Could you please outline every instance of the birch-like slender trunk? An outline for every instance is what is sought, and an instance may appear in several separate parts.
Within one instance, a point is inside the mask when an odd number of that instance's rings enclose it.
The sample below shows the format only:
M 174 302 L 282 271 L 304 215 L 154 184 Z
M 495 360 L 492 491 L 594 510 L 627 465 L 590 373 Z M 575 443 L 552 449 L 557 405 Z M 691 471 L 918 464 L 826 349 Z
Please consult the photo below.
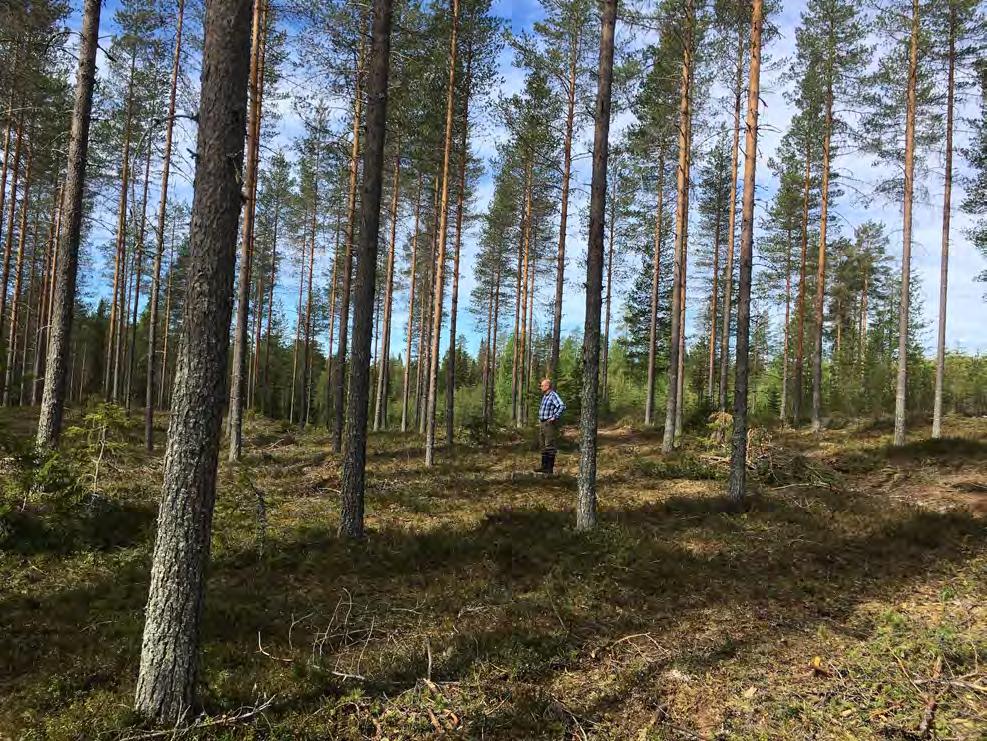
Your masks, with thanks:
M 414 228 L 412 234 L 409 290 L 409 300 L 406 348 L 403 375 L 402 406 L 400 431 L 404 434 L 408 429 L 411 357 L 412 349 L 414 321 L 417 265 L 417 250 L 419 235 L 420 214 L 422 186 L 422 176 L 419 174 L 415 205 Z
M 664 215 L 665 150 L 663 145 L 659 152 L 658 179 L 653 260 L 652 269 L 651 300 L 649 318 L 649 340 L 647 374 L 647 385 L 645 409 L 645 425 L 653 425 L 655 421 L 655 396 L 657 345 L 658 311 L 661 257 L 661 247 L 663 239 Z

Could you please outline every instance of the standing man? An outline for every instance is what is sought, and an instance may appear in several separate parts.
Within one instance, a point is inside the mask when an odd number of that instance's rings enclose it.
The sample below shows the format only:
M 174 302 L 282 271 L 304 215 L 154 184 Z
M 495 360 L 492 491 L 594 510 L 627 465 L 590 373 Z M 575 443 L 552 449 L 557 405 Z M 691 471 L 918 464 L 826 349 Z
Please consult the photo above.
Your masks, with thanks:
M 537 473 L 548 475 L 553 473 L 557 450 L 557 444 L 559 423 L 566 406 L 554 388 L 551 380 L 546 378 L 541 381 L 540 388 L 543 394 L 539 409 L 540 439 L 542 450 L 542 460 L 540 469 L 536 469 Z

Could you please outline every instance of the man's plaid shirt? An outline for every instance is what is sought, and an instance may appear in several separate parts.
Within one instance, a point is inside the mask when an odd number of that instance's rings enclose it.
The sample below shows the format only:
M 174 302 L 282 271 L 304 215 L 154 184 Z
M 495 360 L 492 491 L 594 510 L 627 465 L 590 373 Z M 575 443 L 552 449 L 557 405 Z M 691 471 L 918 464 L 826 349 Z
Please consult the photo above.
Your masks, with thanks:
M 563 401 L 554 389 L 544 394 L 541 401 L 539 411 L 539 421 L 546 421 L 560 418 L 566 407 Z

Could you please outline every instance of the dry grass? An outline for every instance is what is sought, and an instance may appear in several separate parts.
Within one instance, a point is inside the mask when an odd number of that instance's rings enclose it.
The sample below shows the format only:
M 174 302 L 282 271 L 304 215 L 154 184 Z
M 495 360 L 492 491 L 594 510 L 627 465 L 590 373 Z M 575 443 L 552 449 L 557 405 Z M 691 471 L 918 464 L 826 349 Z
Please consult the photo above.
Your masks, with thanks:
M 817 439 L 801 432 L 778 433 L 760 442 L 755 495 L 744 513 L 729 513 L 722 504 L 723 451 L 697 439 L 666 459 L 650 431 L 608 430 L 601 436 L 600 479 L 601 528 L 587 536 L 572 531 L 575 446 L 560 453 L 561 475 L 548 481 L 524 473 L 536 462 L 526 442 L 508 437 L 486 448 L 459 446 L 428 472 L 421 467 L 420 440 L 389 433 L 372 437 L 366 543 L 349 544 L 336 539 L 338 471 L 324 435 L 256 421 L 249 426 L 248 458 L 237 471 L 223 464 L 207 603 L 203 672 L 205 711 L 215 724 L 196 733 L 209 738 L 361 738 L 832 739 L 900 738 L 983 739 L 987 725 L 987 524 L 982 517 L 987 479 L 987 420 L 950 420 L 951 440 L 890 452 L 877 432 L 842 430 Z M 160 462 L 139 452 L 134 431 L 119 432 L 132 443 L 115 452 L 99 500 L 70 504 L 37 494 L 10 516 L 0 559 L 0 736 L 35 738 L 112 738 L 136 734 L 128 708 L 135 679 Z M 274 697 L 264 712 L 238 720 L 223 716 Z M 258 492 L 266 505 L 264 527 L 258 527 Z M 21 417 L 4 419 L 24 433 L 29 425 Z

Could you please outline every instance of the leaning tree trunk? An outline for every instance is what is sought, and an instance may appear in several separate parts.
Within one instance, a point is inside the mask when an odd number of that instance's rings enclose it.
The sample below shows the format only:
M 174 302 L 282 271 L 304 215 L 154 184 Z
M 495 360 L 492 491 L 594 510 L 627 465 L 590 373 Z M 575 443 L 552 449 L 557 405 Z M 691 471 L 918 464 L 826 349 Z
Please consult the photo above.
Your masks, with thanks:
M 427 381 L 425 445 L 425 466 L 431 466 L 434 462 L 437 402 L 438 393 L 439 347 L 441 333 L 445 260 L 447 235 L 449 177 L 454 115 L 458 25 L 460 4 L 458 0 L 450 0 L 452 15 L 450 41 L 448 86 L 446 100 L 446 113 L 440 206 L 438 222 L 439 226 L 437 256 L 435 267 L 428 377 Z
M 196 704 L 200 633 L 215 493 L 220 436 L 228 375 L 227 366 L 238 224 L 241 202 L 240 177 L 243 165 L 249 64 L 250 0 L 211 0 L 206 6 L 198 136 L 188 270 L 196 279 L 188 283 L 178 354 L 171 421 L 154 550 L 135 701 L 135 711 L 157 723 L 178 724 Z
M 911 38 L 907 89 L 903 209 L 903 245 L 901 275 L 901 295 L 899 306 L 898 370 L 897 374 L 893 446 L 905 445 L 906 429 L 907 356 L 908 350 L 910 288 L 910 257 L 911 253 L 915 147 L 914 143 L 915 131 L 918 64 L 918 48 L 920 28 L 918 0 L 912 0 Z
M 68 151 L 68 159 L 62 206 L 63 215 L 59 237 L 60 253 L 57 261 L 46 365 L 46 381 L 44 385 L 36 442 L 39 450 L 48 450 L 56 446 L 61 430 L 67 386 L 72 323 L 75 302 L 79 244 L 81 232 L 89 134 L 96 67 L 101 0 L 84 0 L 81 30 L 81 43 L 78 55 L 79 60 Z
M 145 400 L 145 448 L 150 452 L 154 447 L 154 428 L 153 424 L 155 389 L 157 333 L 160 286 L 164 244 L 164 235 L 167 206 L 174 124 L 176 109 L 177 83 L 180 70 L 181 51 L 185 0 L 178 0 L 177 10 L 175 46 L 173 55 L 168 110 L 166 125 L 162 175 L 156 234 L 157 243 L 154 260 L 149 307 L 147 372 L 147 382 Z M 162 374 L 166 371 L 162 367 Z
M 392 0 L 374 0 L 368 95 L 363 185 L 361 194 L 359 243 L 357 247 L 357 266 L 354 287 L 354 312 L 351 366 L 347 404 L 345 444 L 342 462 L 340 535 L 356 539 L 363 536 L 364 494 L 370 374 L 370 356 L 376 274 L 388 92 Z
M 750 298 L 751 290 L 756 172 L 761 54 L 761 37 L 763 22 L 763 0 L 753 0 L 750 51 L 751 55 L 746 124 L 744 183 L 738 290 L 736 359 L 732 451 L 728 491 L 728 498 L 735 506 L 742 501 L 746 490 L 748 415 L 749 352 L 750 328 Z
M 945 370 L 945 351 L 949 249 L 953 143 L 956 51 L 955 53 L 956 16 L 955 6 L 950 2 L 948 57 L 947 106 L 946 116 L 945 169 L 942 228 L 939 305 L 934 406 L 932 429 L 932 437 L 937 440 L 942 434 L 943 389 Z
M 603 0 L 600 43 L 598 87 L 595 109 L 595 126 L 591 186 L 589 235 L 587 257 L 586 300 L 583 351 L 583 371 L 580 428 L 580 457 L 576 511 L 576 530 L 594 529 L 597 520 L 596 505 L 596 474 L 600 345 L 600 329 L 607 190 L 607 175 L 614 53 L 614 40 L 618 0 Z
M 666 454 L 672 451 L 675 443 L 677 412 L 682 296 L 684 289 L 685 251 L 688 216 L 689 166 L 689 137 L 690 93 L 692 73 L 692 27 L 694 23 L 694 9 L 692 0 L 687 0 L 686 37 L 684 41 L 680 89 L 678 169 L 677 176 L 677 207 L 670 337 L 669 342 L 669 360 L 665 426 L 663 433 L 662 450 Z

